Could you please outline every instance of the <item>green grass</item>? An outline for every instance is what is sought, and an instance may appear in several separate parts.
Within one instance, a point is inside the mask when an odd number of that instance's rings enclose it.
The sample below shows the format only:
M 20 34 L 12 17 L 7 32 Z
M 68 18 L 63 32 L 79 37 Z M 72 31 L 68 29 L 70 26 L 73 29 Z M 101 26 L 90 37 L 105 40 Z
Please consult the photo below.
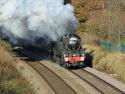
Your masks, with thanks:
M 21 85 L 15 81 L 3 81 L 1 84 L 1 88 L 3 89 L 2 92 L 4 94 L 4 93 L 7 94 L 25 94 L 26 88 L 25 86 L 25 88 Z

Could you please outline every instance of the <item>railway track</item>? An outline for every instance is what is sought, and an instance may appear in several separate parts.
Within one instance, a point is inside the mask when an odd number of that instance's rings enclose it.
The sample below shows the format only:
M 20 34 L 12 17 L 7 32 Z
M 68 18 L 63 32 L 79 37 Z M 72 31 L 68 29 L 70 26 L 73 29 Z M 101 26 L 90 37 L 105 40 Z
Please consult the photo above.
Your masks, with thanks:
M 65 82 L 65 81 L 51 70 L 42 64 L 37 62 L 33 63 L 29 62 L 28 64 L 35 70 L 40 74 L 38 75 L 41 75 L 51 88 L 55 93 L 56 94 L 78 94 L 66 83 Z
M 84 94 L 82 93 L 87 94 L 125 94 L 125 92 L 120 90 L 120 89 L 117 88 L 103 80 L 91 73 L 83 69 L 70 70 L 66 70 L 63 68 L 59 68 L 61 67 L 57 66 L 57 64 L 51 63 L 44 63 L 43 65 L 40 61 L 34 62 L 28 61 L 28 65 L 32 67 L 47 83 L 54 92 L 56 94 Z M 95 93 L 85 93 L 84 90 L 85 88 L 82 87 L 87 87 L 87 85 L 85 86 L 81 85 L 84 84 L 83 82 L 85 82 L 92 86 L 97 92 Z M 77 76 L 76 79 L 80 79 L 79 81 L 75 81 L 74 79 L 74 82 L 72 83 L 70 82 L 66 79 L 70 79 L 70 75 L 73 75 L 71 74 L 75 75 L 73 77 Z M 34 54 L 31 55 L 31 54 L 31 51 L 30 54 L 27 53 L 22 51 L 21 54 L 24 54 L 24 56 L 30 55 L 30 56 L 27 57 L 29 57 L 33 60 L 37 59 L 34 57 L 37 57 L 32 55 Z M 60 77 L 62 76 L 61 73 L 62 70 L 61 69 L 63 69 L 65 71 L 69 72 L 69 77 L 65 77 L 65 74 L 64 77 Z M 76 86 L 75 86 L 73 85 L 78 85 Z M 81 86 L 77 86 L 79 85 Z M 56 66 L 58 67 L 55 67 Z
M 125 92 L 120 90 L 114 86 L 109 83 L 108 83 L 95 75 L 83 69 L 78 69 L 80 70 L 71 70 L 72 73 L 76 75 L 80 78 L 85 81 L 91 85 L 96 89 L 102 93 L 103 94 L 125 94 Z

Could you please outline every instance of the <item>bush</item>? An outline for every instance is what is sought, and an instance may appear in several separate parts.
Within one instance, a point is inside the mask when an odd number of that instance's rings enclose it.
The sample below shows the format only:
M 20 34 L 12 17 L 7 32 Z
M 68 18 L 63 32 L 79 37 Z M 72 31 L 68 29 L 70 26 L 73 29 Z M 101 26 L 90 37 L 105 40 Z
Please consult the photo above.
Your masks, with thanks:
M 25 88 L 17 83 L 16 81 L 4 81 L 2 82 L 0 87 L 2 88 L 1 93 L 4 94 L 25 94 L 26 90 L 26 86 Z
M 93 67 L 98 70 L 101 71 L 111 74 L 116 74 L 116 78 L 124 82 L 125 84 L 125 62 L 124 64 L 125 58 L 125 54 L 119 53 L 118 52 L 110 53 L 107 51 L 97 46 L 94 46 L 90 45 L 92 46 L 88 45 L 83 46 L 86 48 L 86 52 L 88 52 L 88 53 L 92 51 L 95 51 L 92 53 L 93 57 L 93 61 L 92 59 L 93 63 Z
M 92 34 L 84 33 L 81 37 L 82 44 L 87 44 L 94 45 L 98 44 L 96 43 L 99 42 L 99 38 L 94 34 Z
M 0 94 L 35 94 L 32 92 L 34 91 L 30 89 L 28 83 L 28 82 L 23 79 L 15 68 L 14 66 L 14 62 L 15 62 L 11 56 L 6 50 L 6 48 L 5 48 L 1 45 L 0 46 L 0 52 L 1 50 L 0 57 Z M 1 42 L 0 43 L 1 44 Z

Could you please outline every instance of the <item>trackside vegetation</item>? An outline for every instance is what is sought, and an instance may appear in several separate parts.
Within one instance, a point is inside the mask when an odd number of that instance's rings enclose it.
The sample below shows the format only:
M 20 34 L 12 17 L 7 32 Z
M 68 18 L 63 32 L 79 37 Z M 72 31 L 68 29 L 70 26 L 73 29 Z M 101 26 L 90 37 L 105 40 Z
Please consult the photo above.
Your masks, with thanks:
M 33 91 L 30 86 L 28 82 L 23 78 L 21 76 L 17 70 L 15 69 L 14 64 L 15 62 L 12 57 L 8 51 L 9 48 L 10 50 L 9 46 L 10 45 L 5 43 L 5 42 L 0 41 L 0 94 L 34 94 Z
M 125 59 L 125 54 L 117 52 L 110 52 L 110 53 L 106 50 L 105 49 L 98 46 L 88 45 L 84 45 L 84 49 L 85 48 L 87 53 L 93 52 L 91 54 L 93 57 L 92 64 L 93 62 L 93 68 L 98 69 L 96 70 L 102 71 L 107 73 L 111 76 L 116 78 L 124 82 L 125 84 L 125 61 L 124 63 Z
M 93 68 L 105 72 L 114 77 L 124 82 L 125 82 L 125 53 L 123 53 L 125 41 L 125 18 L 125 1 L 123 0 L 72 0 L 73 7 L 74 5 L 75 7 L 75 14 L 78 19 L 78 24 L 77 33 L 79 34 L 82 39 L 83 47 L 86 51 L 86 52 L 90 54 L 92 60 Z M 118 46 L 115 50 L 113 45 L 113 51 L 106 48 L 102 46 L 98 46 L 96 45 L 100 42 L 104 42 L 106 41 L 108 43 L 114 43 L 114 45 L 119 45 Z

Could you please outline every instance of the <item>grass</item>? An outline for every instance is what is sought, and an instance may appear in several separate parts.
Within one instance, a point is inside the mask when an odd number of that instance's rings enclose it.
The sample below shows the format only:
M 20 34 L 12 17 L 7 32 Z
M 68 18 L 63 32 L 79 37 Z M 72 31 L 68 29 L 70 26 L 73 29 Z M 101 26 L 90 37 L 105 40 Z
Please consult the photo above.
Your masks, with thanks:
M 125 62 L 124 64 L 125 58 L 125 54 L 124 54 L 117 52 L 113 52 L 111 53 L 110 51 L 110 53 L 102 48 L 101 48 L 97 46 L 89 45 L 85 45 L 84 48 L 86 48 L 86 52 L 88 52 L 88 53 L 92 51 L 93 51 L 92 55 L 93 57 L 93 61 L 92 59 L 93 63 L 93 67 L 98 70 L 101 71 L 105 72 L 109 74 L 113 74 L 117 75 L 115 77 L 125 83 Z
M 112 23 L 110 27 L 112 28 L 111 32 L 107 32 L 109 31 L 109 15 L 108 2 L 105 0 L 72 0 L 72 4 L 73 4 L 75 10 L 75 14 L 78 20 L 78 26 L 77 31 L 79 34 L 81 38 L 83 46 L 87 52 L 91 54 L 87 56 L 91 56 L 92 55 L 94 57 L 88 59 L 92 59 L 93 67 L 98 70 L 103 71 L 110 74 L 116 74 L 116 78 L 123 81 L 125 84 L 125 62 L 124 64 L 125 58 L 125 54 L 123 54 L 119 52 L 113 52 L 106 50 L 103 46 L 103 48 L 96 46 L 95 46 L 97 42 L 101 40 L 105 41 L 109 40 L 114 42 L 115 41 L 119 43 L 119 38 L 123 40 L 121 43 L 124 44 L 124 27 L 125 27 L 124 20 L 125 15 L 124 11 L 125 9 L 125 5 L 123 2 L 123 0 L 114 0 L 112 1 L 112 5 L 114 6 L 115 11 L 112 11 L 111 14 L 111 18 L 113 18 L 114 19 L 110 22 Z M 84 33 L 81 33 L 82 32 Z M 91 63 L 91 60 L 90 61 Z
M 27 81 L 24 80 L 26 79 L 23 79 L 16 69 L 15 70 L 14 63 L 15 62 L 7 50 L 9 48 L 7 47 L 9 45 L 7 44 L 7 46 L 6 46 L 5 47 L 6 43 L 2 42 L 0 42 L 0 94 L 34 94 L 29 85 Z

